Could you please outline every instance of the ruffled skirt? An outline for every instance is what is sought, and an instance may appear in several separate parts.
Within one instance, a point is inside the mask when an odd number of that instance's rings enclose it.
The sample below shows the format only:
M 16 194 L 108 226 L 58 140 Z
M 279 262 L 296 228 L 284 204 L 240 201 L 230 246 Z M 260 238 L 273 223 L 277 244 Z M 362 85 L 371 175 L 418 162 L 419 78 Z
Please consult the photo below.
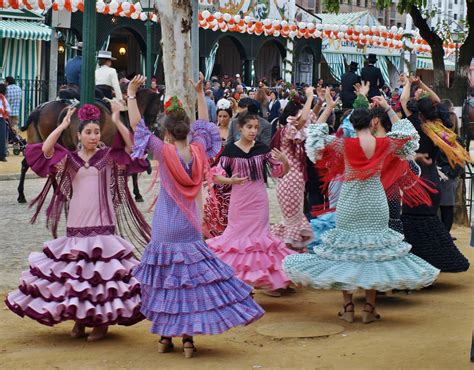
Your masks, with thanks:
M 465 257 L 458 249 L 454 243 L 451 236 L 437 216 L 423 215 L 415 215 L 403 214 L 401 218 L 403 225 L 406 240 L 412 245 L 412 253 L 425 260 L 443 272 L 462 272 L 468 270 L 470 265 L 468 260 Z
M 153 242 L 148 245 L 140 263 L 133 271 L 133 275 L 140 281 L 142 292 L 142 304 L 141 311 L 152 323 L 151 332 L 165 336 L 175 336 L 207 334 L 219 334 L 236 326 L 246 325 L 260 318 L 264 313 L 263 309 L 254 301 L 250 295 L 252 288 L 235 277 L 233 269 L 218 259 L 209 249 L 203 241 L 174 243 Z
M 359 289 L 385 291 L 393 289 L 419 289 L 431 285 L 439 275 L 439 270 L 420 258 L 410 253 L 411 246 L 402 240 L 404 236 L 388 228 L 379 233 L 373 234 L 359 234 L 335 228 L 325 233 L 322 238 L 323 244 L 315 249 L 315 254 L 300 254 L 287 257 L 284 262 L 284 270 L 292 281 L 320 289 L 335 289 L 351 291 L 355 291 Z
M 133 325 L 144 318 L 140 313 L 140 289 L 138 281 L 131 276 L 131 269 L 139 263 L 133 256 L 133 245 L 116 235 L 99 235 L 88 237 L 62 237 L 46 242 L 42 252 L 32 252 L 29 257 L 30 270 L 22 273 L 19 289 L 8 294 L 5 302 L 10 309 L 22 317 L 26 315 L 42 324 L 53 325 L 68 320 L 72 320 L 92 327 L 112 324 Z
M 214 195 L 210 194 L 207 198 L 203 208 L 203 233 L 206 238 L 210 238 L 222 235 L 228 224 L 228 214 L 231 191 L 231 187 L 227 185 L 214 185 Z
M 314 235 L 314 239 L 308 246 L 308 252 L 313 254 L 315 249 L 322 244 L 322 235 L 329 230 L 334 229 L 336 225 L 336 212 L 329 212 L 324 214 L 323 214 L 318 217 L 311 220 L 310 222 Z
M 227 232 L 220 236 L 207 241 L 209 246 L 221 260 L 233 267 L 238 278 L 256 288 L 262 288 L 274 290 L 287 287 L 291 283 L 282 268 L 283 259 L 287 256 L 296 253 L 289 249 L 278 239 L 268 232 L 264 235 L 251 235 L 245 236 Z

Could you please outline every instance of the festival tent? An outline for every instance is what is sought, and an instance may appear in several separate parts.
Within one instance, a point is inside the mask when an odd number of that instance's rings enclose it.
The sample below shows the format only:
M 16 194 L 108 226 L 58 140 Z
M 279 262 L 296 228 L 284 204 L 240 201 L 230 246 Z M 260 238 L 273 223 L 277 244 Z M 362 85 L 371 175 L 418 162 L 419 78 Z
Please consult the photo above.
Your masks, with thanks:
M 9 9 L 0 11 L 0 81 L 9 76 L 14 77 L 22 88 L 23 94 L 20 116 L 23 117 L 33 108 L 43 101 L 47 93 L 45 82 L 41 80 L 41 71 L 42 50 L 41 43 L 44 41 L 50 41 L 52 32 L 51 28 L 43 23 L 44 17 L 26 9 Z M 20 119 L 20 125 L 24 123 L 24 119 Z

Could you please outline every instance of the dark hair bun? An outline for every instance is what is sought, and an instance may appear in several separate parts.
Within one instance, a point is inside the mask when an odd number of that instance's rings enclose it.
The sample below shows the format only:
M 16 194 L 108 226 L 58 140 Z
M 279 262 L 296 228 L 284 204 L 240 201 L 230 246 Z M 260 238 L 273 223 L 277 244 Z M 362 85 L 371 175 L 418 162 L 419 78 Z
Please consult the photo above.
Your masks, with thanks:
M 369 110 L 364 108 L 357 108 L 359 109 L 354 109 L 350 117 L 350 121 L 352 124 L 355 130 L 361 130 L 370 127 L 371 120 L 372 118 L 371 114 Z
M 165 116 L 163 124 L 167 132 L 169 132 L 175 140 L 185 140 L 190 132 L 190 121 L 183 109 L 184 114 L 180 113 L 176 111 L 171 114 Z

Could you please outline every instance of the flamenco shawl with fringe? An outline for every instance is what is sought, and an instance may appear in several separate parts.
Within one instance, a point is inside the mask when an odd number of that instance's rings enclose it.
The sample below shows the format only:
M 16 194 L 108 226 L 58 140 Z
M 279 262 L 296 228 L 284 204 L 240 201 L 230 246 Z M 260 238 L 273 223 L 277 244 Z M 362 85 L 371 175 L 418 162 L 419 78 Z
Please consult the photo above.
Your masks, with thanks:
M 429 121 L 422 123 L 421 127 L 423 131 L 446 156 L 451 167 L 455 168 L 457 164 L 463 167 L 466 162 L 471 163 L 473 162 L 469 154 L 459 142 L 458 142 L 456 133 L 444 126 L 440 120 Z
M 112 147 L 106 147 L 99 149 L 89 162 L 90 166 L 96 167 L 99 171 L 99 207 L 106 212 L 109 223 L 113 223 L 113 217 L 108 206 L 107 200 L 110 192 L 118 228 L 121 236 L 125 234 L 142 246 L 150 241 L 151 229 L 141 213 L 136 206 L 127 184 L 127 175 L 146 170 L 146 165 L 140 160 L 132 160 L 124 150 L 124 143 L 120 135 L 116 135 Z M 47 227 L 51 230 L 53 237 L 57 239 L 57 230 L 59 221 L 63 210 L 67 218 L 69 207 L 69 202 L 72 196 L 72 182 L 79 169 L 84 165 L 84 161 L 78 156 L 77 152 L 71 152 L 57 143 L 54 147 L 54 153 L 52 158 L 46 160 L 41 149 L 42 144 L 29 144 L 26 148 L 25 154 L 28 165 L 40 176 L 49 177 L 40 194 L 31 202 L 30 207 L 36 207 L 31 223 L 35 223 L 52 186 L 55 189 L 46 212 L 47 218 Z M 106 167 L 111 166 L 111 189 L 107 188 L 107 175 Z M 60 162 L 63 166 L 57 166 Z

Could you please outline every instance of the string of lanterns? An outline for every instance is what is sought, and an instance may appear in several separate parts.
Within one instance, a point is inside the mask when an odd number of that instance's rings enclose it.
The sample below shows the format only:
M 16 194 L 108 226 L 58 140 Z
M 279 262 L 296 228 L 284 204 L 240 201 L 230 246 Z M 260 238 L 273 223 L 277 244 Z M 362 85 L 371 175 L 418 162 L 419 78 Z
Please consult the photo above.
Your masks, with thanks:
M 341 46 L 342 42 L 352 42 L 362 47 L 369 46 L 387 48 L 391 50 L 399 50 L 403 48 L 415 51 L 419 53 L 430 53 L 431 49 L 426 41 L 417 34 L 410 38 L 404 38 L 405 29 L 394 26 L 390 28 L 383 26 L 355 26 L 313 23 L 309 22 L 289 22 L 285 20 L 257 20 L 249 16 L 244 17 L 218 12 L 212 13 L 207 10 L 199 12 L 198 24 L 200 28 L 224 32 L 236 32 L 277 37 L 302 38 L 317 38 L 326 39 L 337 48 Z M 51 8 L 55 11 L 64 10 L 72 12 L 84 11 L 84 5 L 83 0 L 0 0 L 0 8 L 11 8 L 16 9 L 25 8 L 29 10 L 47 10 Z M 98 0 L 96 4 L 97 13 L 143 20 L 150 19 L 154 22 L 158 22 L 157 14 L 144 12 L 139 2 L 137 3 L 113 0 L 107 3 L 102 0 Z M 445 42 L 444 46 L 446 53 L 452 53 L 455 49 L 455 44 L 451 42 Z

